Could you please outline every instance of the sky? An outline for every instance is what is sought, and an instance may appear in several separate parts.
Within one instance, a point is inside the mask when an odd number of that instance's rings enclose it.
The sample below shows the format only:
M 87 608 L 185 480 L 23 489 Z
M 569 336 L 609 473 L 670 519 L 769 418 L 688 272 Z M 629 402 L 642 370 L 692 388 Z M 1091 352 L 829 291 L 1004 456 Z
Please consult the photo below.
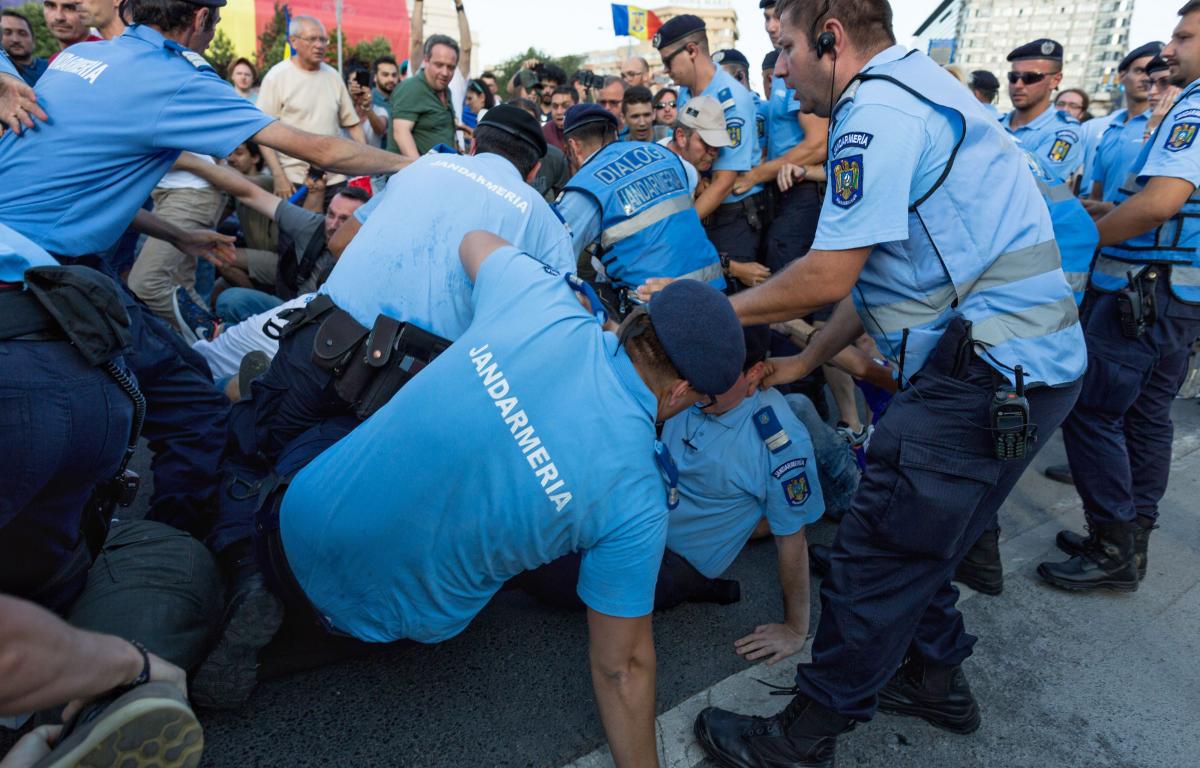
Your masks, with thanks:
M 561 55 L 615 47 L 626 40 L 613 36 L 610 3 L 603 0 L 519 0 L 516 4 L 494 0 L 469 0 L 465 3 L 472 28 L 479 31 L 483 64 L 495 64 L 534 45 L 553 55 Z M 1177 9 L 1185 0 L 1136 0 L 1130 39 L 1135 46 L 1153 39 L 1167 40 L 1175 22 Z M 770 48 L 762 23 L 758 0 L 731 0 L 738 15 L 740 39 L 738 47 L 751 62 L 760 62 Z M 910 44 L 912 34 L 940 0 L 892 0 L 897 38 L 903 44 Z M 717 0 L 679 0 L 678 4 L 725 4 Z M 452 0 L 426 0 L 428 7 L 440 2 L 449 4 Z M 643 1 L 645 7 L 670 4 Z

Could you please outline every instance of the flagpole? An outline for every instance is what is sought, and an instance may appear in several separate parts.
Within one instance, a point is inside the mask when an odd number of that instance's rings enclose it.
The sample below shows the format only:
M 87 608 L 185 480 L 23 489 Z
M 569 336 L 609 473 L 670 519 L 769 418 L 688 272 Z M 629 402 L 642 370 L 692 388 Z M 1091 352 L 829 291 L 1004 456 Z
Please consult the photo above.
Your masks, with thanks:
M 339 77 L 343 77 L 343 44 L 344 32 L 342 18 L 343 0 L 336 0 L 336 23 L 338 31 L 337 50 L 338 71 Z

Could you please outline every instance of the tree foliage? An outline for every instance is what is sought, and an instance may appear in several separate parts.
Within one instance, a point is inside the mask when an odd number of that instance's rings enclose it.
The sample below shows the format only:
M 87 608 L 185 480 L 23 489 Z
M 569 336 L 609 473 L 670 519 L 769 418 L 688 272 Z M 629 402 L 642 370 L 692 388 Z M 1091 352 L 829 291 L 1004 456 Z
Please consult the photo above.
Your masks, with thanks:
M 237 57 L 232 41 L 223 30 L 218 29 L 212 41 L 204 53 L 205 57 L 221 77 L 225 77 L 227 73 L 229 64 Z
M 51 35 L 47 27 L 40 2 L 31 2 L 11 8 L 28 20 L 33 30 L 34 40 L 34 57 L 47 58 L 59 51 L 58 41 Z
M 563 69 L 568 78 L 579 69 L 585 59 L 585 55 L 571 55 L 560 57 L 554 57 L 532 46 L 524 52 L 511 57 L 500 64 L 494 71 L 497 76 L 499 89 L 508 96 L 508 85 L 512 78 L 521 67 L 522 62 L 533 59 L 546 64 L 554 64 Z
M 356 44 L 344 43 L 343 58 L 344 62 L 356 62 L 368 68 L 377 57 L 393 54 L 389 40 L 381 35 L 371 40 L 365 40 Z M 337 56 L 337 41 L 341 31 L 335 27 L 331 35 L 331 39 L 326 56 L 327 61 L 332 65 L 336 66 Z
M 276 1 L 271 21 L 265 27 L 259 37 L 259 53 L 260 71 L 264 73 L 284 58 L 284 53 L 287 48 L 287 17 L 284 8 Z

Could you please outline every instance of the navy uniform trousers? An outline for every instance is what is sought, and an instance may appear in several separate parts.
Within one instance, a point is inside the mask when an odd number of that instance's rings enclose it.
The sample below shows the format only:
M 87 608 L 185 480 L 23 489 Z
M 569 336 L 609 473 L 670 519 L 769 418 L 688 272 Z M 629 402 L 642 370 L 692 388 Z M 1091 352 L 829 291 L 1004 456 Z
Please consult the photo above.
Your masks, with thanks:
M 786 192 L 770 191 L 774 196 L 773 210 L 764 240 L 763 264 L 774 274 L 780 272 L 793 261 L 807 254 L 813 243 L 823 200 L 817 183 L 805 181 L 794 186 Z
M 953 370 L 963 324 L 956 319 L 911 385 L 895 397 L 874 431 L 861 484 L 833 542 L 830 571 L 821 587 L 822 612 L 812 649 L 812 662 L 799 666 L 796 681 L 800 692 L 847 717 L 865 720 L 874 715 L 878 693 L 909 654 L 937 666 L 955 666 L 970 656 L 976 638 L 965 631 L 951 577 L 958 563 L 980 536 L 1029 463 L 1039 443 L 1023 460 L 1003 461 L 996 458 L 990 431 L 990 405 L 999 377 L 990 366 L 972 354 L 964 370 Z M 1026 391 L 1032 417 L 1044 442 L 1066 417 L 1078 396 L 1080 382 L 1058 387 L 1036 387 Z
M 1088 352 L 1088 368 L 1079 400 L 1062 429 L 1074 483 L 1083 501 L 1086 518 L 1096 523 L 1139 522 L 1148 527 L 1158 519 L 1158 504 L 1167 488 L 1173 435 L 1171 404 L 1186 375 L 1190 346 L 1200 333 L 1200 306 L 1184 304 L 1171 296 L 1167 279 L 1159 279 L 1155 288 L 1159 319 L 1137 340 L 1122 336 L 1116 295 L 1088 290 L 1082 315 Z
M 129 331 L 133 341 L 124 358 L 148 403 L 142 434 L 153 453 L 152 464 L 154 488 L 147 519 L 160 521 L 201 538 L 212 524 L 214 512 L 213 498 L 218 484 L 218 468 L 225 440 L 229 401 L 215 386 L 208 363 L 162 320 L 151 313 L 117 278 L 109 264 L 96 257 L 56 257 L 63 264 L 82 264 L 104 272 L 120 284 L 120 294 L 131 321 Z

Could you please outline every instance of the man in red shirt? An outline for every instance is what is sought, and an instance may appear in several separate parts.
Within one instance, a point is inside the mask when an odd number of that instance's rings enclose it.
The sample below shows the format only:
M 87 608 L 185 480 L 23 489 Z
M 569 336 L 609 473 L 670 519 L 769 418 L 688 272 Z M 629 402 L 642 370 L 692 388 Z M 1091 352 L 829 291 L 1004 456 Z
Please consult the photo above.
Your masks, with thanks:
M 78 4 L 73 0 L 43 0 L 43 14 L 46 25 L 50 33 L 58 42 L 60 52 L 70 46 L 82 42 L 104 40 L 99 36 L 91 33 L 88 27 L 81 20 Z M 59 53 L 57 52 L 48 58 L 52 63 Z

